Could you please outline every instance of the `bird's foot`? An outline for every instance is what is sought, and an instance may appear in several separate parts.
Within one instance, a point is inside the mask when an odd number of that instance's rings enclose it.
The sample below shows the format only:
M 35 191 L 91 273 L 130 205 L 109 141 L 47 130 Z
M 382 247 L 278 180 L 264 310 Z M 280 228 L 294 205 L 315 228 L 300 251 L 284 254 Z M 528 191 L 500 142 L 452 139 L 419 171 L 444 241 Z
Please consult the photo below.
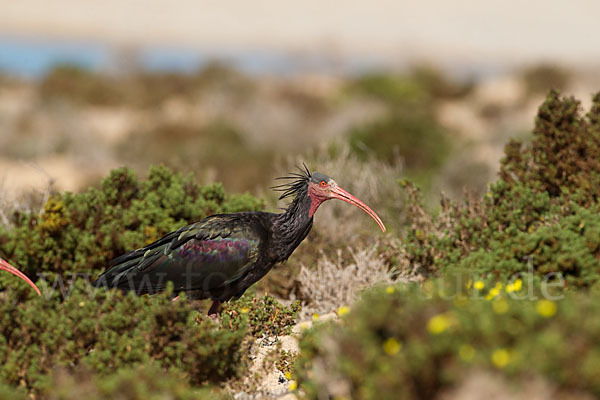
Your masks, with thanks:
M 177 296 L 173 298 L 172 297 L 171 301 L 174 302 L 178 300 L 179 298 L 179 296 Z
M 214 320 L 217 318 L 220 304 L 221 304 L 221 301 L 217 300 L 214 300 L 209 310 L 208 311 L 208 317 Z

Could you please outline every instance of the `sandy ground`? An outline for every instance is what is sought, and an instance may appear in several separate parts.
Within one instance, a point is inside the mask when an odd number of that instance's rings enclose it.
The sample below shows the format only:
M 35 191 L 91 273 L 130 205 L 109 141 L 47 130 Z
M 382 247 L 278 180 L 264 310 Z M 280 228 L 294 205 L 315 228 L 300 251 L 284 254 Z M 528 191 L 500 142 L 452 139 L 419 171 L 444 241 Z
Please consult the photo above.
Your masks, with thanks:
M 296 3 L 267 0 L 248 2 L 236 0 L 209 1 L 183 0 L 168 3 L 158 0 L 85 0 L 22 0 L 16 1 L 0 0 L 0 36 L 93 40 L 123 45 L 161 44 L 244 51 L 282 51 L 335 54 L 368 54 L 389 59 L 426 58 L 467 63 L 480 61 L 496 64 L 513 64 L 554 60 L 569 64 L 600 63 L 600 25 L 596 24 L 600 11 L 600 2 L 588 0 L 533 0 L 526 2 L 511 0 L 500 2 L 465 0 L 450 2 L 442 0 L 407 1 L 403 0 L 353 1 L 333 0 L 326 2 L 312 0 Z

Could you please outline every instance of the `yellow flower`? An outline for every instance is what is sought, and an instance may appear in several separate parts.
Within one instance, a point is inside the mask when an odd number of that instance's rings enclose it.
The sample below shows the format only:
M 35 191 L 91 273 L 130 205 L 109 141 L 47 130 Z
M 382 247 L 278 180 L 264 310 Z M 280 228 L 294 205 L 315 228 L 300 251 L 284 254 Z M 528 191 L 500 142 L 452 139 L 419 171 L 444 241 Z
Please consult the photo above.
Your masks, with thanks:
M 386 289 L 386 293 L 389 294 L 393 294 L 394 292 L 395 291 L 393 286 L 387 286 Z
M 81 301 L 79 304 L 80 307 L 83 307 L 85 304 L 85 302 Z
M 388 338 L 383 344 L 383 349 L 385 353 L 389 355 L 393 355 L 399 352 L 402 346 L 402 344 L 395 339 L 393 338 Z
M 287 380 L 291 380 L 291 373 L 289 372 L 285 372 L 284 375 Z
M 500 292 L 500 289 L 497 287 L 493 287 L 495 288 L 490 289 L 486 297 L 486 300 L 491 300 L 498 296 Z
M 290 380 L 288 387 L 290 391 L 294 391 L 296 390 L 298 386 L 296 381 L 292 380 L 291 382 Z
M 304 331 L 310 328 L 311 327 L 311 323 L 307 321 L 305 321 L 301 323 L 300 326 L 301 331 Z
M 350 312 L 350 308 L 347 306 L 342 306 L 338 308 L 337 313 L 340 317 L 345 315 L 349 313 Z
M 464 344 L 460 346 L 459 351 L 459 356 L 462 360 L 467 362 L 472 360 L 474 358 L 475 354 L 475 350 L 471 345 L 467 344 Z
M 417 239 L 422 240 L 425 238 L 425 234 L 423 230 L 418 229 L 415 231 L 415 235 Z
M 508 293 L 520 291 L 522 288 L 522 281 L 519 277 L 519 279 L 517 279 L 512 283 L 507 284 L 505 290 Z
M 428 321 L 427 328 L 430 333 L 436 335 L 440 334 L 448 329 L 452 322 L 448 315 L 444 314 L 439 314 L 434 316 Z
M 491 359 L 493 364 L 498 368 L 502 368 L 506 366 L 510 361 L 510 354 L 508 350 L 506 349 L 496 349 L 492 354 Z
M 318 313 L 314 313 L 312 316 L 313 321 L 318 321 L 319 319 L 319 315 Z
M 241 313 L 248 313 L 250 310 L 250 308 L 246 307 L 242 307 L 240 310 Z
M 492 303 L 492 307 L 494 312 L 498 314 L 502 314 L 506 313 L 509 309 L 509 305 L 507 301 L 504 299 L 499 299 L 493 302 Z
M 516 279 L 514 283 L 513 282 L 515 292 L 516 291 L 520 291 L 522 288 L 522 281 L 519 277 L 518 279 Z
M 482 281 L 478 280 L 473 283 L 473 287 L 477 290 L 481 290 L 484 289 L 485 285 L 486 284 Z
M 555 315 L 557 310 L 556 304 L 552 301 L 548 300 L 539 300 L 536 307 L 538 313 L 542 316 L 546 318 L 549 318 Z

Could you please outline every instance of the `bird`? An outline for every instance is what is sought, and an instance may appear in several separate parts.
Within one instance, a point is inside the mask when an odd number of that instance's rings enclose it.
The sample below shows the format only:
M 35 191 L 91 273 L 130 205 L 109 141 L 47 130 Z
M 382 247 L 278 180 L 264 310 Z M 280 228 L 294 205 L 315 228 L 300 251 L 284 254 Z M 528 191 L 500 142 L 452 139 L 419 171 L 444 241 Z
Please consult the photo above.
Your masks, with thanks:
M 41 294 L 39 290 L 35 284 L 23 273 L 19 270 L 1 258 L 0 259 L 0 269 L 8 272 L 22 279 L 36 291 L 38 295 L 42 295 Z
M 216 317 L 221 303 L 240 298 L 247 289 L 266 275 L 275 265 L 286 261 L 311 230 L 315 213 L 321 204 L 331 199 L 339 199 L 359 208 L 373 218 L 382 231 L 386 231 L 384 224 L 376 213 L 364 203 L 342 188 L 329 176 L 316 172 L 311 172 L 305 164 L 298 171 L 279 178 L 285 182 L 271 188 L 281 192 L 280 200 L 293 198 L 283 213 L 256 211 L 212 215 L 168 234 L 147 246 L 124 254 L 112 260 L 107 268 L 92 285 L 97 287 L 116 288 L 126 291 L 135 291 L 137 295 L 158 293 L 167 290 L 167 282 L 173 282 L 174 293 L 185 292 L 188 299 L 209 299 L 213 301 L 208 313 L 212 318 Z

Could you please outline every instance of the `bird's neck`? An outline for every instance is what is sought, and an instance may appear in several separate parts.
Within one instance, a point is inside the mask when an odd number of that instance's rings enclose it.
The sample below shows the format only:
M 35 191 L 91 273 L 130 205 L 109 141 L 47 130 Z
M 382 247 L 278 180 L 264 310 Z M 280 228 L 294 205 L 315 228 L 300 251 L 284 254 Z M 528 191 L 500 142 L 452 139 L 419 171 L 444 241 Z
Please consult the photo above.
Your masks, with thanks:
M 274 235 L 273 239 L 277 244 L 277 246 L 283 256 L 281 261 L 287 259 L 295 249 L 304 239 L 308 234 L 312 228 L 314 209 L 311 213 L 311 206 L 312 202 L 311 197 L 304 193 L 300 193 L 283 213 L 277 215 L 274 226 Z

